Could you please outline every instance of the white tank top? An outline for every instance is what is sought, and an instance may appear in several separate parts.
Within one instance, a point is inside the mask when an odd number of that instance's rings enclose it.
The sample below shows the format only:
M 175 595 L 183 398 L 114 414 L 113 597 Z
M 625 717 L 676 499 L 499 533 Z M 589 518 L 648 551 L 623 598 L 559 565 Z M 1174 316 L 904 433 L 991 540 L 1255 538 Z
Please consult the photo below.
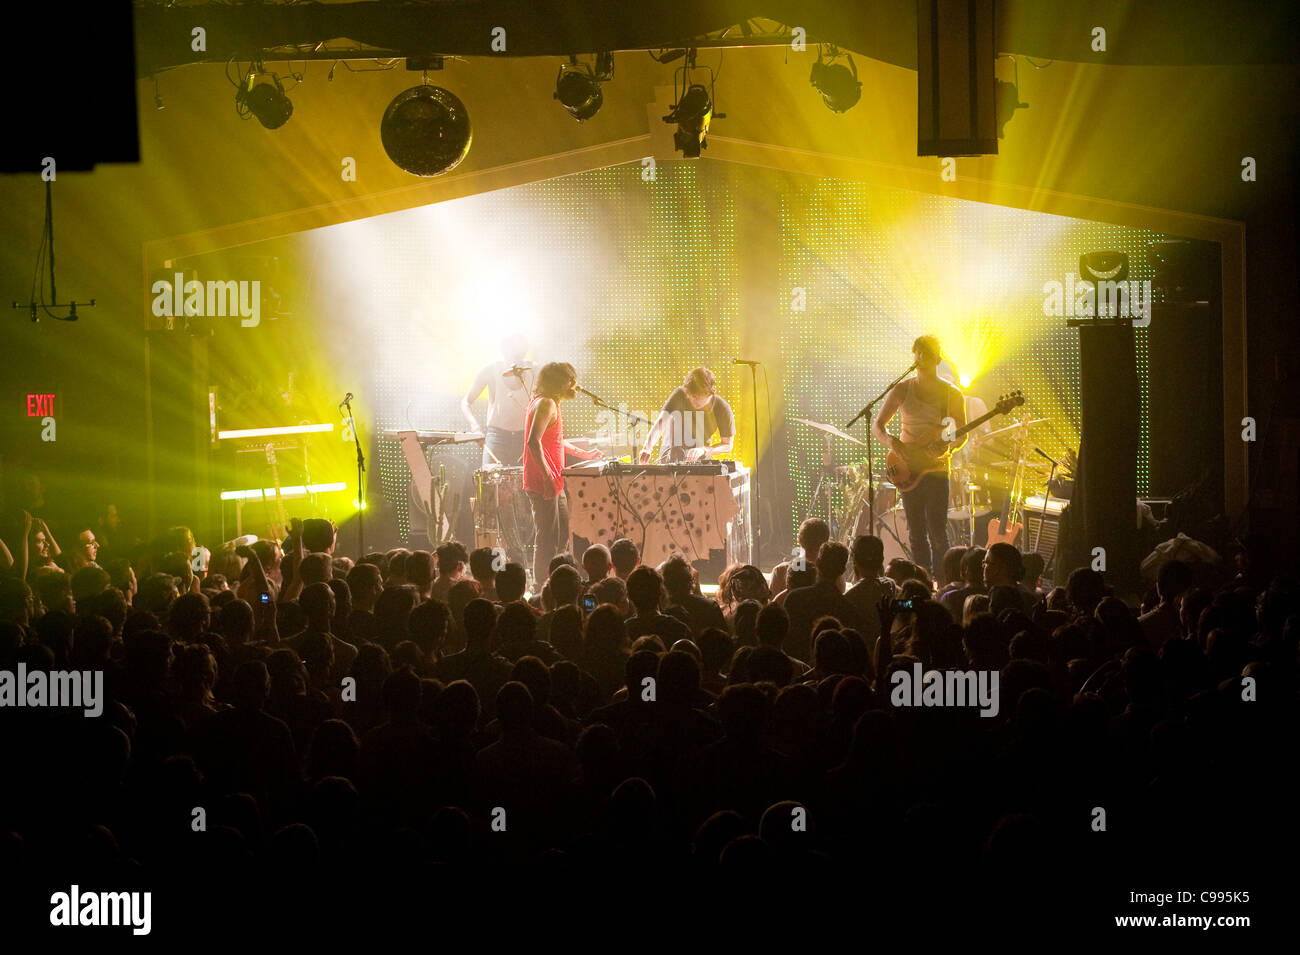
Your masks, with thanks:
M 898 386 L 901 391 L 899 408 L 901 419 L 900 438 L 906 444 L 927 443 L 938 440 L 941 436 L 943 419 L 950 414 L 945 401 L 951 397 L 950 385 L 940 379 L 942 399 L 937 404 L 926 401 L 920 394 L 914 378 L 909 378 Z

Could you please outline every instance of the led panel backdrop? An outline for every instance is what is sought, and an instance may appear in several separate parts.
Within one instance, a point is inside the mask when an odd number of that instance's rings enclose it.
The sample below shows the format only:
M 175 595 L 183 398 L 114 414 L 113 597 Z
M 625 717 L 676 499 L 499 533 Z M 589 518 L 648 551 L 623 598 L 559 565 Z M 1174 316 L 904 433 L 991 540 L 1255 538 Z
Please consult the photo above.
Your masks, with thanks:
M 639 164 L 604 169 L 315 231 L 297 241 L 304 309 L 311 317 L 322 364 L 314 376 L 356 393 L 362 427 L 465 429 L 458 401 L 481 364 L 496 357 L 498 340 L 514 330 L 531 338 L 533 361 L 571 360 L 585 388 L 651 416 L 692 366 L 708 364 L 735 411 L 739 429 L 736 456 L 754 460 L 753 408 L 748 371 L 730 363 L 735 356 L 769 356 L 770 404 L 759 377 L 760 429 L 767 448 L 770 423 L 780 455 L 763 474 L 769 507 L 781 485 L 791 494 L 773 520 L 793 527 L 804 515 L 823 460 L 822 436 L 787 420 L 798 415 L 841 425 L 910 363 L 910 343 L 923 332 L 938 335 L 970 391 L 991 403 L 1008 388 L 1024 390 L 1032 416 L 1047 419 L 1031 434 L 1032 442 L 1057 458 L 1078 444 L 1078 344 L 1064 317 L 1044 314 L 1044 283 L 1068 281 L 1084 252 L 1115 248 L 1130 255 L 1132 280 L 1151 279 L 1144 249 L 1156 233 L 836 180 L 718 163 L 660 162 L 651 180 Z M 397 444 L 380 440 L 369 480 L 379 480 L 406 536 L 409 476 Z M 563 406 L 568 435 L 584 435 L 599 424 L 595 408 L 582 397 Z M 1137 482 L 1140 493 L 1149 490 L 1145 412 Z M 861 447 L 836 443 L 832 464 L 861 462 Z M 473 471 L 475 453 L 466 448 L 451 469 Z M 1146 363 L 1146 331 L 1138 330 L 1138 363 Z M 334 460 L 354 490 L 343 453 Z

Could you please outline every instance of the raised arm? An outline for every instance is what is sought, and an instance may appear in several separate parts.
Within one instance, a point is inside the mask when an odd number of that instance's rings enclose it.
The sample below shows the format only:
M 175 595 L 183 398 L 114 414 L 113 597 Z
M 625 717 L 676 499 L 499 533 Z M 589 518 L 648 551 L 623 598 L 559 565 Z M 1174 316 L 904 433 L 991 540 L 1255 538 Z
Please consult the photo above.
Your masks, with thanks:
M 286 603 L 295 601 L 303 588 L 303 582 L 301 578 L 300 567 L 305 554 L 305 550 L 302 540 L 303 521 L 299 518 L 293 518 L 289 539 L 289 548 L 293 557 L 293 570 L 291 578 L 287 580 L 279 595 L 279 602 Z
M 247 545 L 241 545 L 235 549 L 237 554 L 246 559 L 243 576 L 250 579 L 254 590 L 253 597 L 249 602 L 253 610 L 255 621 L 254 634 L 264 642 L 273 645 L 279 643 L 277 620 L 276 603 L 271 600 L 271 588 L 263 566 L 255 550 Z
M 23 510 L 24 523 L 18 553 L 15 557 L 9 572 L 20 579 L 25 580 L 28 572 L 30 556 L 31 539 L 33 535 L 34 521 L 29 512 Z
M 33 531 L 40 530 L 46 535 L 50 548 L 51 556 L 55 558 L 59 557 L 62 552 L 54 536 L 45 521 L 40 518 L 33 518 Z

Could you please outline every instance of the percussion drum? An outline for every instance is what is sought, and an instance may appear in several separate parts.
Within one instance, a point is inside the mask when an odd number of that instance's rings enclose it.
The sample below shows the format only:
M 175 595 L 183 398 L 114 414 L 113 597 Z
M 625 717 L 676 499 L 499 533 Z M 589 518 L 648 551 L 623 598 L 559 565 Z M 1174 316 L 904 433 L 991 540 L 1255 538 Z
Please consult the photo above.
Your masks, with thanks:
M 503 547 L 510 561 L 521 563 L 526 567 L 532 566 L 528 555 L 533 542 L 534 530 L 529 502 L 522 488 L 523 467 L 493 467 L 480 470 L 475 475 L 476 492 L 474 514 L 475 547 Z
M 911 559 L 909 553 L 909 531 L 907 519 L 901 504 L 883 513 L 877 512 L 876 535 L 882 540 L 885 566 L 895 558 Z
M 908 552 L 910 549 L 909 526 L 904 509 L 901 505 L 877 515 L 876 535 L 882 540 L 885 566 L 894 558 L 912 559 Z M 950 547 L 971 545 L 971 531 L 968 512 L 953 509 L 949 511 L 948 537 Z M 864 512 L 862 523 L 865 528 L 866 517 Z
M 858 536 L 870 533 L 870 514 L 871 510 L 868 506 L 868 494 L 869 490 L 865 470 L 858 468 L 844 468 L 854 472 L 852 482 L 845 487 L 845 501 L 844 542 L 851 547 L 854 539 Z M 878 523 L 886 513 L 896 508 L 899 502 L 897 490 L 893 484 L 878 480 L 875 484 L 875 513 Z

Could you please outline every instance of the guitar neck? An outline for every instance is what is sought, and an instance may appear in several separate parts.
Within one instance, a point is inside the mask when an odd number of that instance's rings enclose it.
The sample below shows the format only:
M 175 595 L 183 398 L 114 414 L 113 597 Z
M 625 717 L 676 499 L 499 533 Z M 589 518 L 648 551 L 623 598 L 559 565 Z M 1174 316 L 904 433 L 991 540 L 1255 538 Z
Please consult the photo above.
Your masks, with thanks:
M 955 431 L 954 438 L 959 437 L 969 432 L 1002 413 L 998 408 L 994 408 L 983 415 L 969 422 L 965 425 Z
M 273 444 L 268 444 L 266 449 L 268 461 L 271 471 L 280 526 L 277 532 L 277 536 L 282 533 L 288 525 L 288 520 L 283 498 L 281 485 L 278 475 L 278 462 Z
M 970 422 L 953 432 L 951 439 L 941 439 L 939 443 L 946 445 L 950 444 L 997 415 L 1001 412 L 996 408 Z M 917 442 L 909 446 L 920 448 L 934 448 L 934 443 Z M 936 450 L 932 453 L 940 453 Z

